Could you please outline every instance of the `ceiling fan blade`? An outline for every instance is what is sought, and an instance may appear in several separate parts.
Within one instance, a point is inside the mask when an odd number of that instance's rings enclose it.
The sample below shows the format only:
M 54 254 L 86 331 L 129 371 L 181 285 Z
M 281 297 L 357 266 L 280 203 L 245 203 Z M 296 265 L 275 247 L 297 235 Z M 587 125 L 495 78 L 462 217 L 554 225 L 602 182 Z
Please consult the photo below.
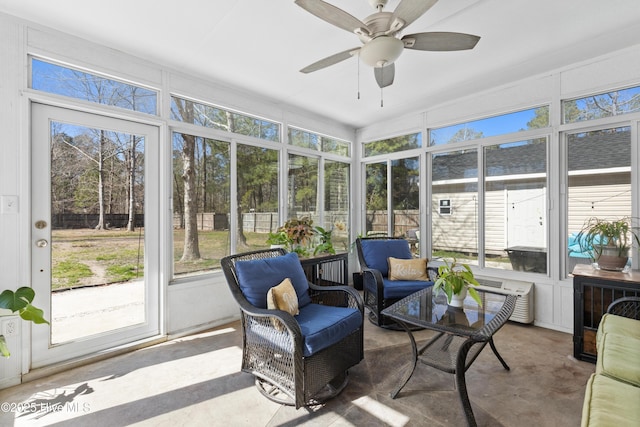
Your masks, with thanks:
M 316 71 L 338 63 L 351 57 L 360 50 L 359 46 L 358 48 L 353 48 L 330 56 L 320 60 L 300 70 L 300 72 L 304 73 L 308 73 Z
M 402 20 L 405 24 L 400 28 L 405 28 L 421 16 L 435 4 L 439 0 L 402 0 L 393 13 L 392 21 L 398 18 Z
M 363 22 L 346 12 L 330 4 L 320 0 L 295 0 L 296 4 L 312 14 L 325 21 L 352 33 L 357 30 L 362 29 L 364 33 L 368 33 L 367 26 Z
M 475 35 L 451 32 L 426 32 L 407 35 L 401 38 L 407 49 L 421 50 L 426 51 L 453 51 L 473 49 L 481 38 Z
M 380 88 L 383 88 L 389 86 L 393 83 L 395 75 L 395 64 L 393 63 L 384 67 L 378 67 L 374 68 L 374 75 L 377 82 Z

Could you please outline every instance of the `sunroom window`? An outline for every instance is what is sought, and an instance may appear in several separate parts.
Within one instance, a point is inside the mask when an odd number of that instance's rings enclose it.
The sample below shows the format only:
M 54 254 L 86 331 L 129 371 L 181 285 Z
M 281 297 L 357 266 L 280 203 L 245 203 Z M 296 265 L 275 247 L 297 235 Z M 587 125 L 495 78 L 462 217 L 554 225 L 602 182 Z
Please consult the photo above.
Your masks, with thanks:
M 348 252 L 349 248 L 349 230 L 350 218 L 349 214 L 350 202 L 350 164 L 338 161 L 326 160 L 324 163 L 324 223 L 323 228 L 326 230 L 332 230 L 332 244 L 337 252 Z
M 380 140 L 368 142 L 364 144 L 364 157 L 386 154 L 414 149 L 422 147 L 422 132 Z
M 631 155 L 631 128 L 626 126 L 596 130 L 576 132 L 565 135 L 565 142 L 567 146 L 567 204 L 568 208 L 567 274 L 571 273 L 576 264 L 587 264 L 591 262 L 588 249 L 575 238 L 587 219 L 594 217 L 610 220 L 631 216 L 632 208 Z M 631 251 L 630 258 L 635 252 Z
M 484 218 L 485 266 L 536 273 L 547 273 L 547 138 L 537 138 L 533 139 L 488 146 L 484 147 L 485 183 L 484 193 L 485 199 Z
M 173 136 L 173 204 L 174 278 L 210 272 L 220 267 L 220 259 L 231 252 L 231 237 L 235 236 L 235 249 L 239 252 L 268 248 L 267 239 L 269 232 L 278 226 L 279 218 L 278 200 L 279 150 L 238 143 L 236 145 L 236 192 L 231 192 L 231 143 L 204 137 L 175 132 Z M 236 231 L 231 229 L 232 220 L 231 216 L 232 194 L 237 196 Z
M 308 217 L 317 225 L 319 218 L 318 187 L 319 165 L 319 159 L 295 154 L 289 154 L 288 173 L 288 212 L 289 218 L 301 218 Z
M 288 141 L 290 145 L 310 149 L 327 153 L 332 153 L 348 157 L 350 154 L 350 144 L 349 142 L 307 131 L 293 127 L 288 127 Z
M 139 112 L 157 115 L 157 92 L 140 86 L 101 76 L 97 74 L 59 65 L 31 57 L 31 79 L 30 84 L 31 88 L 55 94 Z
M 419 197 L 420 199 L 419 182 L 420 162 L 418 157 L 413 157 L 365 164 L 366 196 L 365 231 L 367 235 L 386 235 L 409 238 L 415 244 L 413 248 L 417 255 L 420 221 Z
M 429 130 L 431 158 L 431 204 L 432 220 L 431 237 L 433 256 L 486 267 L 546 274 L 548 254 L 547 173 L 547 136 L 519 140 L 519 132 L 539 129 L 541 134 L 549 125 L 549 106 L 542 106 L 512 113 Z M 457 150 L 441 151 L 455 146 Z
M 174 132 L 172 139 L 173 167 L 173 273 L 174 277 L 205 273 L 220 266 L 220 259 L 229 253 L 230 187 L 230 143 L 188 134 Z
M 476 149 L 456 151 L 433 154 L 431 163 L 432 195 L 432 237 L 433 257 L 440 257 L 450 260 L 454 259 L 469 264 L 478 264 L 478 244 L 478 211 L 479 207 L 478 194 L 478 153 Z
M 549 126 L 549 106 L 543 106 L 515 112 L 468 122 L 456 124 L 439 128 L 430 129 L 429 133 L 431 146 L 474 140 L 526 130 L 544 128 Z
M 257 138 L 269 141 L 280 142 L 280 125 L 274 122 L 236 112 L 212 105 L 197 102 L 175 96 L 171 96 L 171 119 L 210 128 L 221 130 L 228 132 Z
M 640 111 L 640 86 L 608 92 L 586 97 L 568 100 L 563 101 L 563 123 L 574 123 L 583 121 L 616 116 Z

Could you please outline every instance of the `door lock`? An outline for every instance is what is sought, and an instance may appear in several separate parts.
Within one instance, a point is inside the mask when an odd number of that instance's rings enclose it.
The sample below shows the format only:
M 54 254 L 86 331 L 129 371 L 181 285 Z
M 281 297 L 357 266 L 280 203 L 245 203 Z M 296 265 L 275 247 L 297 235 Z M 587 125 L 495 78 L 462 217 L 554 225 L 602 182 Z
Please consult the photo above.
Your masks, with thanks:
M 39 220 L 35 222 L 35 227 L 38 229 L 42 229 L 46 228 L 47 224 L 47 222 L 42 220 Z

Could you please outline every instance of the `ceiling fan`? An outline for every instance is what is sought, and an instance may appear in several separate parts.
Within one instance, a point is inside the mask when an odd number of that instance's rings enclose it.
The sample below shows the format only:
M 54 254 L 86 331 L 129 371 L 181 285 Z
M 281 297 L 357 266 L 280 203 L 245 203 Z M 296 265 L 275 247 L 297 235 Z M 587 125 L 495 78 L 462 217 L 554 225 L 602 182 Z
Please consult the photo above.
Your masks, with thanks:
M 358 35 L 363 45 L 326 57 L 300 70 L 303 73 L 310 73 L 333 65 L 356 55 L 365 63 L 374 68 L 374 75 L 380 88 L 387 87 L 393 83 L 395 72 L 394 62 L 405 49 L 428 51 L 452 51 L 473 49 L 481 37 L 473 35 L 453 32 L 427 32 L 411 34 L 400 37 L 400 32 L 421 16 L 437 2 L 437 0 L 401 0 L 394 12 L 382 12 L 388 0 L 369 0 L 369 3 L 378 11 L 362 21 L 341 9 L 321 0 L 295 0 L 296 4 L 317 17 L 340 28 Z

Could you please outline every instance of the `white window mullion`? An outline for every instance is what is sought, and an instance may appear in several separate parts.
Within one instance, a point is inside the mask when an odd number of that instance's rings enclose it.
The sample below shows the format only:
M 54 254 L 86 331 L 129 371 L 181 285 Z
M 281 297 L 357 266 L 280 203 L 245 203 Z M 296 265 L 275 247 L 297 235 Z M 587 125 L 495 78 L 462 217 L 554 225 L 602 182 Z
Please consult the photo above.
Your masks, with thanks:
M 238 182 L 237 173 L 238 164 L 237 159 L 237 141 L 232 139 L 230 146 L 230 211 L 231 213 L 229 222 L 230 230 L 230 253 L 236 253 L 238 237 L 237 235 L 238 225 L 238 218 L 237 211 L 238 213 L 237 192 L 238 194 L 237 186 Z

